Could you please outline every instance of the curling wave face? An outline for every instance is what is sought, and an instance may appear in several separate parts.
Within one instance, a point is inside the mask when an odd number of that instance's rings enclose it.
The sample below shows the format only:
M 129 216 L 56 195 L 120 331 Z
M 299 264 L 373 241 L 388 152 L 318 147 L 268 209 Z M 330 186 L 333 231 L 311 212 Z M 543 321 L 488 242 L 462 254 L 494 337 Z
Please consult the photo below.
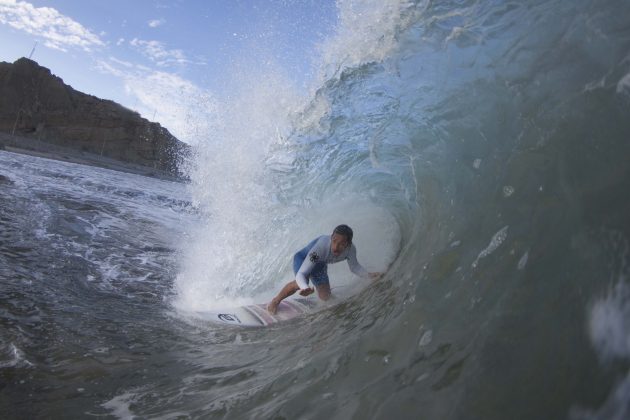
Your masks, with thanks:
M 619 10 L 629 11 L 624 3 L 558 2 L 511 3 L 389 2 L 374 5 L 354 29 L 344 25 L 336 38 L 323 48 L 325 59 L 321 84 L 305 107 L 299 108 L 274 136 L 266 136 L 264 158 L 256 166 L 256 188 L 264 198 L 253 206 L 265 219 L 259 238 L 279 247 L 271 268 L 253 276 L 271 290 L 288 271 L 282 260 L 310 237 L 338 220 L 362 225 L 366 243 L 378 243 L 366 254 L 369 262 L 383 248 L 391 260 L 376 261 L 376 265 L 393 263 L 385 279 L 330 313 L 303 321 L 295 331 L 272 331 L 273 342 L 292 347 L 291 342 L 304 340 L 305 344 L 279 356 L 290 367 L 269 378 L 265 407 L 244 403 L 243 414 L 296 416 L 309 413 L 383 417 L 421 412 L 429 418 L 597 417 L 610 389 L 615 389 L 614 373 L 608 372 L 597 361 L 598 348 L 591 345 L 585 326 L 590 323 L 598 342 L 622 340 L 623 327 L 607 328 L 606 305 L 627 308 L 627 296 L 618 293 L 607 300 L 597 301 L 612 283 L 626 282 L 627 268 L 611 270 L 611 261 L 619 260 L 627 239 L 629 123 L 628 50 L 630 35 Z M 566 363 L 591 378 L 588 385 L 567 373 Z M 349 23 L 357 11 L 344 2 L 340 11 Z M 610 397 L 613 411 L 624 413 L 624 402 Z M 370 34 L 371 43 L 360 43 L 360 34 Z M 371 207 L 378 216 L 359 212 Z

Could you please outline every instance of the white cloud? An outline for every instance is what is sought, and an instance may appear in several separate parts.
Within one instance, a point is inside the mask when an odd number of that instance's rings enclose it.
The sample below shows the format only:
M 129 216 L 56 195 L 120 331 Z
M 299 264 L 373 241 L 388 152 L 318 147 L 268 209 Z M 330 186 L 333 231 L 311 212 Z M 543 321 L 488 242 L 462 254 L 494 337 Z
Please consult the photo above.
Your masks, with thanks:
M 0 23 L 5 24 L 33 35 L 44 38 L 44 43 L 47 47 L 67 52 L 67 48 L 80 48 L 88 52 L 94 47 L 105 46 L 104 42 L 95 34 L 71 18 L 60 13 L 55 8 L 43 7 L 35 7 L 31 4 L 26 2 L 18 2 L 14 0 L 0 0 Z
M 146 118 L 158 121 L 181 140 L 194 144 L 205 138 L 216 117 L 216 101 L 209 92 L 199 87 L 193 83 L 174 74 L 150 69 L 110 57 L 108 61 L 102 60 L 98 63 L 99 69 L 105 73 L 119 77 L 123 80 L 126 92 L 136 100 L 136 111 L 140 112 Z
M 144 55 L 159 66 L 166 66 L 176 64 L 186 64 L 191 62 L 186 56 L 182 50 L 178 49 L 168 50 L 163 43 L 156 41 L 146 41 L 135 38 L 129 43 Z
M 166 22 L 164 19 L 154 19 L 156 20 L 151 20 L 148 22 L 148 26 L 152 28 L 154 28 L 158 27 L 162 25 Z
M 103 73 L 111 75 L 118 77 L 124 77 L 124 72 L 120 70 L 113 64 L 107 61 L 103 60 L 99 60 L 96 64 L 96 68 L 102 72 Z

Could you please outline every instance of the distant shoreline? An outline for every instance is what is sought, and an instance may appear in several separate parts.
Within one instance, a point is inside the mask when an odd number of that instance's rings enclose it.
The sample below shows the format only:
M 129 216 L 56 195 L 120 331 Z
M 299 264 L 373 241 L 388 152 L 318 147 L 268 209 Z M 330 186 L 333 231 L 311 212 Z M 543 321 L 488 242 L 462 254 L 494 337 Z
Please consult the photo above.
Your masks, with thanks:
M 0 133 L 0 151 L 4 151 L 27 155 L 61 161 L 97 167 L 154 178 L 178 182 L 187 182 L 187 179 L 176 176 L 168 172 L 132 163 L 124 162 L 95 154 L 52 144 L 29 138 L 15 136 L 5 133 Z

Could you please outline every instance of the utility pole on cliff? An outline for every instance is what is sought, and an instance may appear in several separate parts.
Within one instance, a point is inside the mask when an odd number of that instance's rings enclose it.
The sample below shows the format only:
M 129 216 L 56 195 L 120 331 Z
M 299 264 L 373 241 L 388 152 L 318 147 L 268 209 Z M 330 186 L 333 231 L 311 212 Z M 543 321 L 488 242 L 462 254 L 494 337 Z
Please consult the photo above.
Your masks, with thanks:
M 33 55 L 38 44 L 38 41 L 35 41 L 35 43 L 29 55 L 28 59 L 31 59 Z

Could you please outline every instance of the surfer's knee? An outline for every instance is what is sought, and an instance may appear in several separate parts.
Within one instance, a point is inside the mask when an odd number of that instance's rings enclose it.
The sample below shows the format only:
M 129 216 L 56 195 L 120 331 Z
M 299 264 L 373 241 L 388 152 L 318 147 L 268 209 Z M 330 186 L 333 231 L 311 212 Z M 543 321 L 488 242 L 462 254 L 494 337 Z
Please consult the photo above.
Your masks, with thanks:
M 321 300 L 326 301 L 331 298 L 331 294 L 330 290 L 325 290 L 318 289 L 318 295 Z

